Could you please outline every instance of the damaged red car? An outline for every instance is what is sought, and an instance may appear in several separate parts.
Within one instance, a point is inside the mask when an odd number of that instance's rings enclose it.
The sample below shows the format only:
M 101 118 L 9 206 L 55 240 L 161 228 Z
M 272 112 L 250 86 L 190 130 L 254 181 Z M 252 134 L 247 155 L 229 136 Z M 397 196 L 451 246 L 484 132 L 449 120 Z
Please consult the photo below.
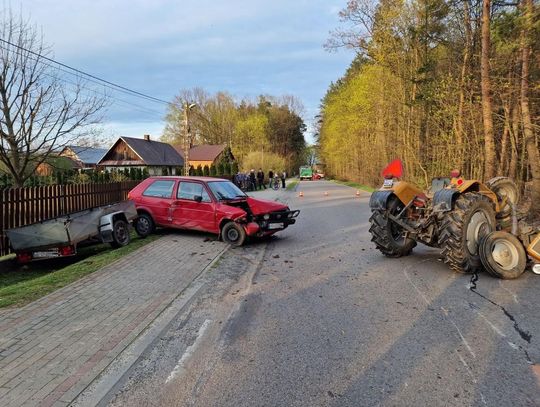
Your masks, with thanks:
M 128 198 L 135 202 L 138 214 L 135 229 L 138 234 L 143 237 L 152 233 L 157 226 L 203 231 L 217 234 L 226 242 L 236 246 L 242 245 L 248 237 L 261 237 L 271 235 L 295 223 L 299 210 L 291 210 L 285 205 L 277 202 L 255 199 L 247 195 L 230 181 L 216 178 L 201 177 L 162 176 L 164 177 L 150 177 L 142 182 L 129 192 Z

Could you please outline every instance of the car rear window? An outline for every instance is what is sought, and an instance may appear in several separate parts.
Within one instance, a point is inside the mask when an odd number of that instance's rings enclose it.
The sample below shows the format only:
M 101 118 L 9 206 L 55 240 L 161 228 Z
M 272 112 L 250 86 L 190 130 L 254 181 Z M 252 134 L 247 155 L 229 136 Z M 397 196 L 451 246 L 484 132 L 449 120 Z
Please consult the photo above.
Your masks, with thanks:
M 156 180 L 151 184 L 147 187 L 143 193 L 143 196 L 157 197 L 166 198 L 171 198 L 173 189 L 175 181 L 171 180 Z
M 210 198 L 206 190 L 202 184 L 191 182 L 187 182 L 181 181 L 177 196 L 180 199 L 194 200 L 194 196 L 202 196 L 202 202 L 211 202 Z

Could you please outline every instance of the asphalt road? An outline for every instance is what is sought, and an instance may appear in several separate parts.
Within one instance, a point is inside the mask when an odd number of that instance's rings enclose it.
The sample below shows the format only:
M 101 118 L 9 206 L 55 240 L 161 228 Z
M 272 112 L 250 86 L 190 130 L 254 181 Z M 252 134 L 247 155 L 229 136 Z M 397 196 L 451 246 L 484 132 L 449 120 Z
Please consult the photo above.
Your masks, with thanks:
M 481 273 L 474 292 L 470 287 L 470 276 L 455 274 L 438 260 L 438 251 L 419 245 L 409 257 L 394 260 L 383 257 L 370 243 L 368 193 L 356 198 L 354 189 L 325 181 L 300 183 L 296 192 L 264 192 L 259 194 L 289 201 L 290 208 L 302 209 L 298 222 L 269 241 L 229 250 L 208 277 L 208 284 L 189 310 L 178 317 L 104 402 L 114 406 L 421 406 L 540 406 L 540 304 L 540 277 L 528 272 L 516 281 L 501 281 Z

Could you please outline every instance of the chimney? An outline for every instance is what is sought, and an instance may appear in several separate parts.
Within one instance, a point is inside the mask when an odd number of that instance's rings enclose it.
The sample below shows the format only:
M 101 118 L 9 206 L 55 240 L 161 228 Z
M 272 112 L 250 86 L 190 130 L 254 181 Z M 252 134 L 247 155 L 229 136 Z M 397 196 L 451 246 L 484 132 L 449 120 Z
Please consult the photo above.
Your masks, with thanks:
M 144 136 L 144 140 L 149 141 L 150 141 L 150 135 L 149 134 L 145 134 Z

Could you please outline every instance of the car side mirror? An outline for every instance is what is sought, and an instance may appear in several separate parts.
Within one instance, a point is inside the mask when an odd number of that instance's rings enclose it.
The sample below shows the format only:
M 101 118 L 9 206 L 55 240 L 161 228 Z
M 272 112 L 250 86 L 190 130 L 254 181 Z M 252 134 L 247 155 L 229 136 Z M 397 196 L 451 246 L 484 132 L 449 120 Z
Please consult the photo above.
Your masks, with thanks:
M 202 196 L 198 195 L 195 195 L 193 199 L 198 203 L 202 202 Z

